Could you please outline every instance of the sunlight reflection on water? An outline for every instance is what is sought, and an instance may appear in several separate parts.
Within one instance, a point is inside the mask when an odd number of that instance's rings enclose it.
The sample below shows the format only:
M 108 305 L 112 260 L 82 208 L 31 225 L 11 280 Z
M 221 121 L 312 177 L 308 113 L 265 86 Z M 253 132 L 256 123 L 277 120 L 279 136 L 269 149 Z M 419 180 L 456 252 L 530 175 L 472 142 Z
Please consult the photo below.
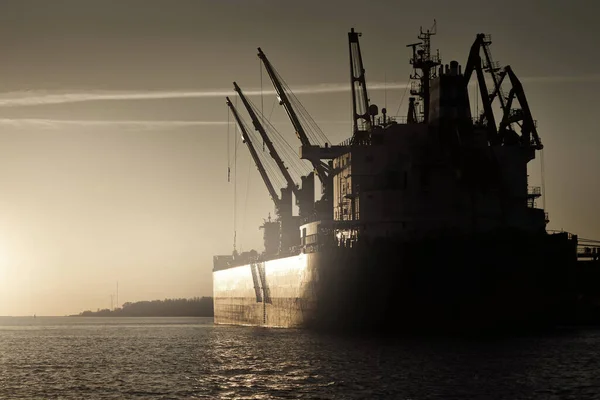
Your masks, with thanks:
M 0 398 L 18 399 L 89 398 L 116 399 L 130 398 L 209 399 L 269 399 L 273 398 L 366 399 L 382 398 L 419 400 L 424 399 L 593 399 L 600 393 L 596 364 L 600 351 L 600 332 L 592 330 L 541 337 L 528 337 L 483 341 L 416 339 L 376 339 L 322 335 L 304 331 L 221 326 L 213 326 L 212 319 L 192 318 L 0 318 Z

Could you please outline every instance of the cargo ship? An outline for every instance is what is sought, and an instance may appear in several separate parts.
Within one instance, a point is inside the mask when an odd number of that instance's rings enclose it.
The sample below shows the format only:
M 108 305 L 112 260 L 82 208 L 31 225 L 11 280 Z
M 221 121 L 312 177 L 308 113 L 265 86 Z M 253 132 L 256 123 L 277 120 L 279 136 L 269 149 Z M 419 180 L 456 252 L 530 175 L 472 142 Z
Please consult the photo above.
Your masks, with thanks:
M 540 326 L 553 326 L 572 311 L 578 239 L 575 234 L 547 231 L 548 214 L 537 206 L 543 188 L 529 186 L 528 164 L 543 147 L 520 80 L 510 66 L 501 67 L 491 56 L 491 36 L 477 33 L 464 68 L 456 60 L 444 65 L 438 52 L 431 51 L 431 39 L 436 33 L 435 26 L 419 32 L 418 42 L 407 46 L 412 67 L 407 116 L 393 117 L 370 102 L 358 33 L 352 28 L 348 34 L 354 134 L 340 145 L 316 144 L 309 136 L 301 117 L 306 114 L 260 47 L 257 52 L 302 146 L 297 156 L 312 166 L 298 185 L 273 142 L 258 111 L 234 81 L 234 89 L 251 117 L 254 130 L 248 128 L 230 98 L 226 101 L 275 205 L 276 218 L 266 220 L 263 226 L 264 250 L 213 256 L 214 323 L 289 328 L 383 330 L 469 330 Z M 257 150 L 258 139 L 268 148 L 268 156 L 287 184 L 277 190 L 265 166 L 264 152 Z M 477 99 L 469 95 L 469 83 L 477 86 Z M 322 189 L 315 202 L 315 179 Z M 472 112 L 475 100 L 483 111 Z M 299 214 L 293 214 L 294 198 Z

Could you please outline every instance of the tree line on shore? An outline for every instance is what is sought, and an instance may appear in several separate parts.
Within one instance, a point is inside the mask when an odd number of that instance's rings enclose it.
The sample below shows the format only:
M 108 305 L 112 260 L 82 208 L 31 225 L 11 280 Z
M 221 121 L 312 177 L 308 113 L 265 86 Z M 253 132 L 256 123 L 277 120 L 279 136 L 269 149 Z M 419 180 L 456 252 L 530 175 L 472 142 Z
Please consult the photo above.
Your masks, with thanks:
M 128 302 L 124 303 L 122 307 L 113 309 L 99 309 L 96 311 L 84 311 L 79 314 L 73 316 L 80 316 L 84 317 L 93 316 L 103 316 L 144 317 L 213 317 L 213 297 L 195 297 L 189 299 L 183 298 L 148 301 Z

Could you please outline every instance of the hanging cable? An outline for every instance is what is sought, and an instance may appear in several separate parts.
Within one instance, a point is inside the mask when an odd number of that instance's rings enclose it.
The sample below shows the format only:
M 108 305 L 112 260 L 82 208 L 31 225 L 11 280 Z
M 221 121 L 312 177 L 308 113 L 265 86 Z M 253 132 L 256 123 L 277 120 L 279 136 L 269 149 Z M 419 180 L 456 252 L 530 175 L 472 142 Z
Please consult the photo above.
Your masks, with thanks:
M 305 162 L 298 157 L 297 151 L 293 149 L 291 145 L 287 142 L 281 133 L 267 120 L 263 126 L 269 135 L 277 152 L 287 163 L 289 167 L 295 171 L 298 175 L 297 178 L 308 173 L 311 169 L 307 166 Z M 256 106 L 250 100 L 249 102 L 255 113 L 258 115 L 259 111 Z
M 271 111 L 268 119 L 270 121 L 272 117 L 273 112 L 277 103 L 277 102 L 276 98 L 274 98 Z
M 314 143 L 315 144 L 331 143 L 327 137 L 322 131 L 306 110 L 302 104 L 275 68 L 272 68 L 277 78 L 287 95 L 289 100 L 293 107 L 299 118 L 303 117 L 304 123 L 302 125 L 306 132 L 307 136 L 311 137 L 309 133 L 313 133 Z
M 260 85 L 261 99 L 261 117 L 262 123 L 264 126 L 264 108 L 263 87 L 263 67 L 262 62 L 260 59 L 258 60 L 259 64 Z M 265 143 L 263 139 L 263 149 L 263 153 L 265 150 Z
M 245 232 L 245 228 L 247 219 L 247 211 L 248 203 L 249 191 L 250 181 L 251 173 L 250 175 L 252 164 L 252 160 L 253 159 L 249 158 L 247 176 L 247 181 L 245 198 L 244 207 L 244 214 L 242 226 L 242 232 Z M 244 243 L 240 243 L 240 248 L 243 244 Z
M 409 87 L 409 84 L 407 83 L 406 87 L 397 110 L 395 115 L 396 117 L 399 116 L 400 109 L 402 105 Z
M 234 253 L 236 252 L 237 228 L 237 146 L 237 142 L 238 144 L 237 137 L 237 125 L 234 128 L 234 133 L 236 137 L 234 141 L 234 195 L 233 208 L 234 206 L 233 213 L 233 228 L 234 232 L 233 243 L 233 247 Z M 237 97 L 236 95 L 235 100 L 235 106 L 237 110 Z
M 231 169 L 230 148 L 230 110 L 228 106 L 227 108 L 227 156 L 228 162 L 227 175 L 227 179 L 228 183 L 230 182 L 231 174 Z

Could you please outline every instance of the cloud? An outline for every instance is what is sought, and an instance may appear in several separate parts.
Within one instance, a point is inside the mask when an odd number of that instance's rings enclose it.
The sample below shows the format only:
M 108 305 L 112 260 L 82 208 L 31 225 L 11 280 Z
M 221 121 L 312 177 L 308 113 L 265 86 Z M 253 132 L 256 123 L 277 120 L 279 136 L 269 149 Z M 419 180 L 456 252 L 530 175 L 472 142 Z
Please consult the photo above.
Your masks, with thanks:
M 170 99 L 205 98 L 233 96 L 237 94 L 232 90 L 226 90 L 185 91 L 101 91 L 79 92 L 58 92 L 36 91 L 11 92 L 0 94 L 0 107 L 11 107 L 45 105 L 71 103 L 95 101 L 116 101 L 147 100 Z M 348 84 L 320 84 L 308 86 L 300 86 L 292 90 L 296 94 L 315 94 L 348 92 L 350 89 Z M 369 90 L 382 90 L 384 86 L 388 90 L 403 89 L 407 87 L 406 83 L 374 83 L 369 85 Z M 248 96 L 271 95 L 275 94 L 274 90 L 250 89 L 252 90 L 244 90 L 244 94 Z
M 17 118 L 13 119 L 5 118 L 0 118 L 0 125 L 7 127 L 19 128 L 28 127 L 33 127 L 49 129 L 62 128 L 66 126 L 89 127 L 96 127 L 109 126 L 117 128 L 148 129 L 173 128 L 179 128 L 203 126 L 227 125 L 227 121 L 182 121 L 170 120 L 166 121 L 140 120 L 71 120 L 49 119 L 25 118 Z
M 132 101 L 139 100 L 215 98 L 236 95 L 233 90 L 220 89 L 218 90 L 183 91 L 93 91 L 71 92 L 25 91 L 0 94 L 0 107 L 13 107 L 60 104 L 96 101 Z M 293 88 L 294 94 L 316 94 L 339 93 L 350 91 L 350 85 L 346 83 L 326 83 L 306 86 L 298 86 Z M 525 77 L 520 80 L 525 83 L 555 83 L 600 82 L 600 75 L 570 76 Z M 368 82 L 368 89 L 372 91 L 386 90 L 390 91 L 407 89 L 408 83 L 404 82 Z M 244 94 L 248 96 L 271 95 L 276 93 L 272 90 L 262 90 L 254 88 L 250 90 L 244 90 Z M 471 84 L 476 80 L 472 79 Z
M 53 119 L 23 118 L 0 118 L 0 126 L 18 128 L 29 127 L 33 127 L 49 129 L 64 128 L 65 126 L 86 127 L 98 127 L 109 126 L 114 128 L 149 129 L 180 128 L 210 126 L 226 126 L 228 121 L 192 121 L 170 120 L 75 120 Z M 348 121 L 320 121 L 321 124 L 348 124 Z M 228 122 L 233 125 L 233 121 Z
M 570 76 L 550 76 L 528 77 L 521 79 L 522 82 L 527 83 L 591 83 L 596 83 L 600 82 L 600 74 L 590 74 L 592 75 Z

